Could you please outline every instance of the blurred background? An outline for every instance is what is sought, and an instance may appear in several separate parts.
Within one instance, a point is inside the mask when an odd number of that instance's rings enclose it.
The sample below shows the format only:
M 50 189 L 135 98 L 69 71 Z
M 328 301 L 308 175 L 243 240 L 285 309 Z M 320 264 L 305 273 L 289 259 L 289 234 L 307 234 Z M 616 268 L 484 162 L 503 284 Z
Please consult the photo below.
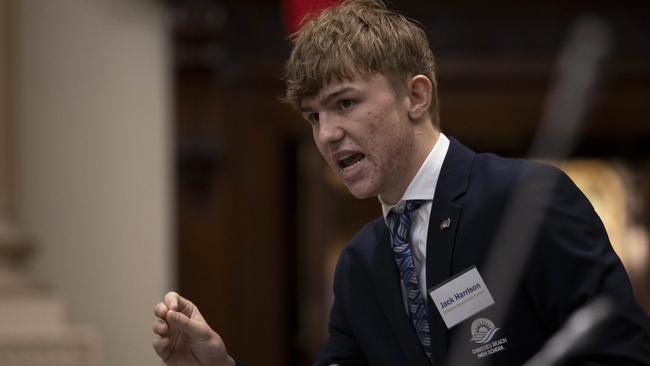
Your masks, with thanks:
M 277 102 L 283 87 L 280 76 L 290 48 L 286 38 L 306 11 L 324 6 L 328 0 L 0 0 L 0 365 L 159 365 L 151 345 L 152 308 L 170 288 L 191 299 L 225 340 L 229 350 L 250 365 L 309 365 L 325 338 L 333 266 L 342 247 L 366 221 L 381 214 L 376 199 L 356 200 L 332 176 L 312 144 L 310 127 L 287 106 Z M 614 48 L 569 160 L 558 163 L 590 197 L 630 275 L 638 300 L 650 312 L 650 287 L 648 238 L 650 197 L 650 23 L 645 2 L 542 1 L 498 2 L 393 0 L 390 4 L 425 25 L 437 60 L 442 129 L 476 151 L 488 151 L 511 157 L 523 157 L 539 124 L 556 57 L 576 16 L 586 13 L 601 15 L 613 30 Z

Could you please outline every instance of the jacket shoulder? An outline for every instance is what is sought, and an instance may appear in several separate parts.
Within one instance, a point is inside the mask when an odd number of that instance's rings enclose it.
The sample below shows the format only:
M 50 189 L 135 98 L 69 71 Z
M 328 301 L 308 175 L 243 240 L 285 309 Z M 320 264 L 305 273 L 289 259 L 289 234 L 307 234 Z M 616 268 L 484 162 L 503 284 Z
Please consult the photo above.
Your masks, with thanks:
M 473 182 L 479 180 L 491 184 L 503 185 L 508 187 L 521 182 L 525 179 L 528 184 L 536 182 L 529 180 L 538 177 L 545 177 L 559 179 L 562 181 L 570 180 L 562 170 L 555 166 L 545 162 L 533 160 L 506 158 L 490 153 L 481 153 L 476 155 L 472 169 L 471 177 Z
M 375 248 L 384 237 L 389 233 L 385 223 L 384 218 L 380 216 L 365 224 L 350 241 L 344 250 L 350 252 L 350 253 L 361 254 L 367 253 Z

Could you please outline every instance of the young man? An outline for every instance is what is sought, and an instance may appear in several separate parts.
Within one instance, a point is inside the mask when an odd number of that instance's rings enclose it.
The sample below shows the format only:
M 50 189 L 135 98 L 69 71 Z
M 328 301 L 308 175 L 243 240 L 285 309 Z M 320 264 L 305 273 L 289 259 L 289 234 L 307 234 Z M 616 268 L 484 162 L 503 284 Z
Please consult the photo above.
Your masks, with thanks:
M 338 262 L 334 284 L 335 302 L 331 310 L 328 340 L 317 357 L 316 365 L 442 365 L 448 356 L 450 340 L 460 334 L 467 341 L 461 352 L 496 365 L 521 365 L 541 348 L 545 341 L 562 326 L 570 314 L 590 300 L 604 294 L 615 300 L 621 314 L 606 334 L 573 357 L 575 363 L 622 364 L 650 364 L 650 341 L 646 316 L 634 300 L 626 274 L 609 243 L 602 224 L 585 198 L 567 177 L 550 168 L 528 162 L 503 159 L 490 154 L 476 154 L 440 132 L 433 56 L 424 32 L 417 24 L 386 8 L 380 1 L 350 1 L 327 10 L 305 24 L 294 38 L 294 47 L 286 67 L 286 101 L 295 106 L 312 126 L 314 140 L 321 154 L 354 196 L 360 198 L 378 196 L 384 215 L 366 225 L 342 252 Z M 479 276 L 508 201 L 520 182 L 539 171 L 548 172 L 559 179 L 549 201 L 538 207 L 526 207 L 526 211 L 543 213 L 530 260 L 509 304 L 501 301 L 498 284 L 484 283 Z M 221 338 L 211 329 L 191 302 L 170 292 L 154 309 L 156 315 L 154 348 L 168 365 L 232 365 L 236 363 L 227 353 Z M 445 282 L 458 274 L 461 281 L 476 281 L 442 303 L 429 294 L 431 288 L 446 289 L 456 281 Z M 465 311 L 468 301 L 479 302 L 491 288 L 495 298 L 475 313 Z M 507 307 L 508 315 L 502 324 L 493 324 L 495 311 Z M 450 319 L 452 311 L 459 318 L 456 325 Z

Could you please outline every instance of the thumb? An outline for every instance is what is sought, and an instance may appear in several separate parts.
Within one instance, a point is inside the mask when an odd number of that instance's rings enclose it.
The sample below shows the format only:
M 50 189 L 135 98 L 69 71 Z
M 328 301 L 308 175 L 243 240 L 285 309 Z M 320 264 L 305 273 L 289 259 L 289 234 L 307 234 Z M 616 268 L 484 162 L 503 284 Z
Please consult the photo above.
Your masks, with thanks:
M 177 329 L 184 333 L 193 340 L 202 341 L 208 340 L 210 337 L 210 327 L 204 321 L 191 319 L 181 312 L 171 310 L 168 311 L 166 319 L 172 327 Z

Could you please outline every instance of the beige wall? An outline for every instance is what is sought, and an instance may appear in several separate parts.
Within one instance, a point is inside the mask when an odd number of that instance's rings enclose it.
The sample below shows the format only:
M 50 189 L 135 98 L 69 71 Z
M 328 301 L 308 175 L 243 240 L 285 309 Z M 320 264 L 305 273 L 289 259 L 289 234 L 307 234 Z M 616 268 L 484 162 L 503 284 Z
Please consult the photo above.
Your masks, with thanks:
M 18 164 L 19 206 L 23 227 L 36 241 L 38 253 L 33 265 L 34 275 L 50 283 L 67 303 L 70 323 L 95 325 L 103 337 L 106 365 L 158 365 L 151 344 L 152 306 L 169 287 L 174 277 L 171 255 L 171 181 L 169 51 L 166 14 L 161 0 L 15 0 L 16 116 Z

